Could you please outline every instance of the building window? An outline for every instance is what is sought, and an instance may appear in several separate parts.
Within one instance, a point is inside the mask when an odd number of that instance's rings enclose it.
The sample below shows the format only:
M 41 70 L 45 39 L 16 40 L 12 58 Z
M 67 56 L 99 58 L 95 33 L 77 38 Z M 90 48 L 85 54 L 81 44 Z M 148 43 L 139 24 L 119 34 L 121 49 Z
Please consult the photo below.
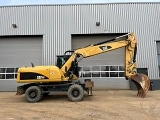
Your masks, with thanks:
M 17 75 L 18 68 L 0 68 L 0 80 L 7 79 L 16 79 Z
M 156 42 L 157 48 L 157 54 L 158 62 L 159 74 L 159 78 L 160 76 L 160 41 L 158 41 Z
M 98 78 L 113 77 L 124 77 L 124 66 L 118 66 L 112 65 L 108 66 L 101 65 L 97 66 L 84 66 L 86 67 L 81 66 L 80 76 L 78 77 L 83 78 Z

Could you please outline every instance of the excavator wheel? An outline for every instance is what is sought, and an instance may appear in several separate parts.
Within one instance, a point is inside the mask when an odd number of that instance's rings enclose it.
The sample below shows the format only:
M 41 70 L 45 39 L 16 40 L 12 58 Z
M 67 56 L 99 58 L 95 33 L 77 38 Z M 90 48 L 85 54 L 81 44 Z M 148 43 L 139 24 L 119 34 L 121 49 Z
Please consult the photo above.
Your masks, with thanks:
M 137 96 L 143 97 L 143 99 L 146 95 L 150 87 L 150 80 L 148 76 L 144 74 L 137 73 L 137 74 L 130 76 L 130 78 L 129 79 L 134 82 L 134 83 L 136 86 L 138 91 Z
M 40 101 L 43 96 L 43 94 L 41 88 L 38 86 L 32 86 L 28 88 L 25 93 L 25 98 L 27 101 L 32 103 Z
M 74 84 L 70 86 L 68 90 L 67 95 L 69 99 L 70 100 L 74 102 L 76 102 L 81 101 L 84 95 L 84 91 L 81 85 L 75 84 Z

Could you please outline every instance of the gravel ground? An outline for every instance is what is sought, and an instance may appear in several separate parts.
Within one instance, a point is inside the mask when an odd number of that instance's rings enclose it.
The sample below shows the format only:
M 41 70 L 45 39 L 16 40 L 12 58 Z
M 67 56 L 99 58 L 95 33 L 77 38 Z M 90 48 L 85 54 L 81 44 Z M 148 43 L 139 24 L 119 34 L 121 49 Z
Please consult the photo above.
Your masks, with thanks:
M 136 96 L 136 91 L 126 90 L 105 90 L 101 91 L 93 91 L 93 96 L 89 96 L 85 95 L 82 101 L 78 102 L 73 102 L 69 101 L 65 93 L 55 93 L 48 96 L 42 99 L 40 102 L 36 103 L 29 103 L 25 101 L 24 95 L 20 96 L 16 96 L 14 92 L 0 92 L 0 120 L 160 120 L 160 91 L 149 91 L 146 97 L 145 98 L 141 98 Z

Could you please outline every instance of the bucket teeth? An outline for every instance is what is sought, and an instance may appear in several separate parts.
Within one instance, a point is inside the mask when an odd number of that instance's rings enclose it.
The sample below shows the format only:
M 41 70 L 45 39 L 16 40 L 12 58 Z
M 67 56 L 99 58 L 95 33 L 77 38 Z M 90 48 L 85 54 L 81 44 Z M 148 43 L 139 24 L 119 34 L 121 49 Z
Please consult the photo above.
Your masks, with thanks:
M 143 97 L 143 99 L 146 95 L 150 87 L 150 80 L 148 76 L 144 74 L 137 73 L 137 74 L 130 76 L 129 79 L 130 80 L 134 82 L 136 86 L 138 91 L 137 96 Z

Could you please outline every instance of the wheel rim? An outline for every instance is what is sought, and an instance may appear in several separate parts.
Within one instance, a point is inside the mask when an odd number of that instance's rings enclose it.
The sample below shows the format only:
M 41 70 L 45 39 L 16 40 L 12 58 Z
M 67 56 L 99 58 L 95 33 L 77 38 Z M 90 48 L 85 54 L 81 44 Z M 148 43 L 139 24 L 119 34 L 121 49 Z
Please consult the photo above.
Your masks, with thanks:
M 37 95 L 36 91 L 31 91 L 29 94 L 30 99 L 31 98 L 35 98 Z
M 78 90 L 74 90 L 73 89 L 72 94 L 74 97 L 78 97 L 79 95 L 79 91 Z

